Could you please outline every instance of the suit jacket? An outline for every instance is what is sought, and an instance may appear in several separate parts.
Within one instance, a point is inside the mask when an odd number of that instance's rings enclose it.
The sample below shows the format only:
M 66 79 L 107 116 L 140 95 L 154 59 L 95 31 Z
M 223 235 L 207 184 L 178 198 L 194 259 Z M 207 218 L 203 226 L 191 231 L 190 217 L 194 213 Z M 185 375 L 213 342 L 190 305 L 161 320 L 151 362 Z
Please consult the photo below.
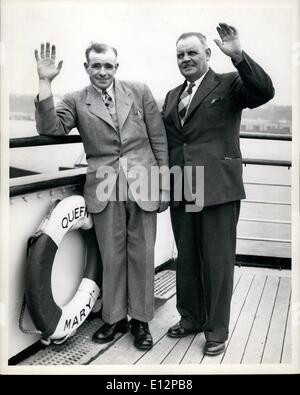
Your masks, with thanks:
M 157 183 L 150 189 L 150 172 L 152 166 L 168 166 L 168 155 L 166 135 L 160 113 L 149 89 L 145 84 L 133 82 L 115 80 L 115 95 L 116 109 L 119 125 L 119 133 L 118 133 L 98 91 L 91 85 L 81 90 L 65 95 L 62 101 L 55 108 L 52 96 L 36 103 L 36 121 L 38 133 L 44 135 L 64 135 L 69 133 L 73 128 L 77 128 L 82 138 L 88 164 L 84 193 L 89 212 L 101 212 L 105 207 L 108 201 L 107 194 L 103 195 L 102 183 L 106 178 L 106 183 L 116 185 L 116 177 L 119 173 L 120 168 L 127 168 L 129 172 L 136 166 L 143 166 L 147 174 L 138 173 L 135 177 L 127 178 L 129 186 L 129 196 L 138 203 L 141 208 L 147 211 L 157 210 L 159 206 L 159 190 L 161 186 Z M 114 176 L 111 172 L 108 176 L 101 175 L 99 171 L 107 166 L 114 170 Z M 136 182 L 139 178 L 143 180 L 145 186 L 148 177 L 149 185 L 139 190 Z
M 259 65 L 252 60 L 247 54 L 243 52 L 244 58 L 236 67 L 238 71 L 224 74 L 218 74 L 209 69 L 193 98 L 188 111 L 186 120 L 182 128 L 179 118 L 177 109 L 180 96 L 186 86 L 186 82 L 167 93 L 162 113 L 167 134 L 169 153 L 170 168 L 175 165 L 180 166 L 204 167 L 204 206 L 209 206 L 246 198 L 242 179 L 242 157 L 240 149 L 239 134 L 242 110 L 247 107 L 252 108 L 257 107 L 265 103 L 274 96 L 274 89 L 270 78 Z M 193 171 L 192 185 L 188 184 L 195 192 L 195 171 Z

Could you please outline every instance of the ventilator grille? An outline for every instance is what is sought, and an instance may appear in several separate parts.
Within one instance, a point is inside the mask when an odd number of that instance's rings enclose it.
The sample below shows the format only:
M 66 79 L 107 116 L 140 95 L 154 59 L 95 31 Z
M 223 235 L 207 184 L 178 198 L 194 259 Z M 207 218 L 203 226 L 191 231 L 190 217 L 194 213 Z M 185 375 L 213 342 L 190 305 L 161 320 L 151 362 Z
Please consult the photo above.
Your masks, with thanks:
M 168 299 L 175 294 L 176 290 L 176 272 L 171 270 L 163 270 L 165 271 L 158 272 L 155 277 L 155 289 L 154 291 L 155 297 L 163 299 Z
M 91 321 L 85 321 L 75 334 L 64 343 L 60 345 L 52 344 L 41 350 L 34 355 L 19 363 L 19 365 L 64 365 L 83 364 L 85 363 L 84 359 L 91 351 L 96 349 L 97 345 L 91 341 L 93 333 L 104 323 L 98 318 Z

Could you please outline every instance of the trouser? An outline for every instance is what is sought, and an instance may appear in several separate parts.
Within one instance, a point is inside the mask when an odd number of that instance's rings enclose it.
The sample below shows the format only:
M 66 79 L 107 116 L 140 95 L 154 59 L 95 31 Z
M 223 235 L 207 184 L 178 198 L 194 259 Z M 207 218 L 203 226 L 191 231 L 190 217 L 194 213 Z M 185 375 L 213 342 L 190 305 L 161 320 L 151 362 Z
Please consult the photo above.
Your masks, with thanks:
M 181 316 L 181 325 L 187 329 L 194 331 L 204 331 L 207 340 L 222 342 L 228 338 L 228 330 L 230 314 L 230 306 L 232 294 L 236 244 L 236 229 L 240 208 L 240 200 L 228 203 L 206 207 L 202 211 L 194 213 L 185 212 L 184 203 L 176 207 L 171 207 L 171 215 L 172 225 L 178 252 L 176 279 L 177 285 L 177 309 Z
M 153 318 L 154 304 L 154 249 L 156 233 L 156 212 L 145 212 L 135 202 L 129 201 L 110 201 L 102 212 L 93 214 L 94 225 L 103 264 L 102 299 L 102 317 L 105 322 L 112 324 L 124 318 L 129 314 L 133 318 L 147 323 Z

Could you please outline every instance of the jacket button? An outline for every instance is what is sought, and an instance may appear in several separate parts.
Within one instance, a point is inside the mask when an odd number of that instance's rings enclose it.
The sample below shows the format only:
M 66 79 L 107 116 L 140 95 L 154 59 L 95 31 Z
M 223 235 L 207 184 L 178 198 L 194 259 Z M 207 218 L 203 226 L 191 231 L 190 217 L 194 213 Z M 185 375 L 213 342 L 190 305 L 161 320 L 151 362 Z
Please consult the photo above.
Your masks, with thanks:
M 189 145 L 186 143 L 184 143 L 183 146 L 186 147 Z

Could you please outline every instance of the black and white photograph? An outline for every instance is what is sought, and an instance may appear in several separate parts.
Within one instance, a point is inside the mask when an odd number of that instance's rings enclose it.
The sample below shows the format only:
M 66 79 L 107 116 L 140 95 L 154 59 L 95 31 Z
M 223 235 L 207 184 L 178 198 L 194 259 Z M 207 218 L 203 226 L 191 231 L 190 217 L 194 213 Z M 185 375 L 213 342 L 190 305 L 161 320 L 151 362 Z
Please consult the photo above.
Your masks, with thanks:
M 122 0 L 1 0 L 1 292 L 0 296 L 1 374 L 137 375 L 276 374 L 300 373 L 299 345 L 300 339 L 299 245 L 300 209 L 299 189 L 300 137 L 299 95 L 300 47 L 300 2 L 296 0 L 279 1 Z M 192 384 L 188 378 L 174 382 L 159 380 L 144 384 L 150 390 L 191 390 Z M 136 375 L 129 381 L 110 380 L 106 385 L 107 390 L 140 391 L 141 384 Z

